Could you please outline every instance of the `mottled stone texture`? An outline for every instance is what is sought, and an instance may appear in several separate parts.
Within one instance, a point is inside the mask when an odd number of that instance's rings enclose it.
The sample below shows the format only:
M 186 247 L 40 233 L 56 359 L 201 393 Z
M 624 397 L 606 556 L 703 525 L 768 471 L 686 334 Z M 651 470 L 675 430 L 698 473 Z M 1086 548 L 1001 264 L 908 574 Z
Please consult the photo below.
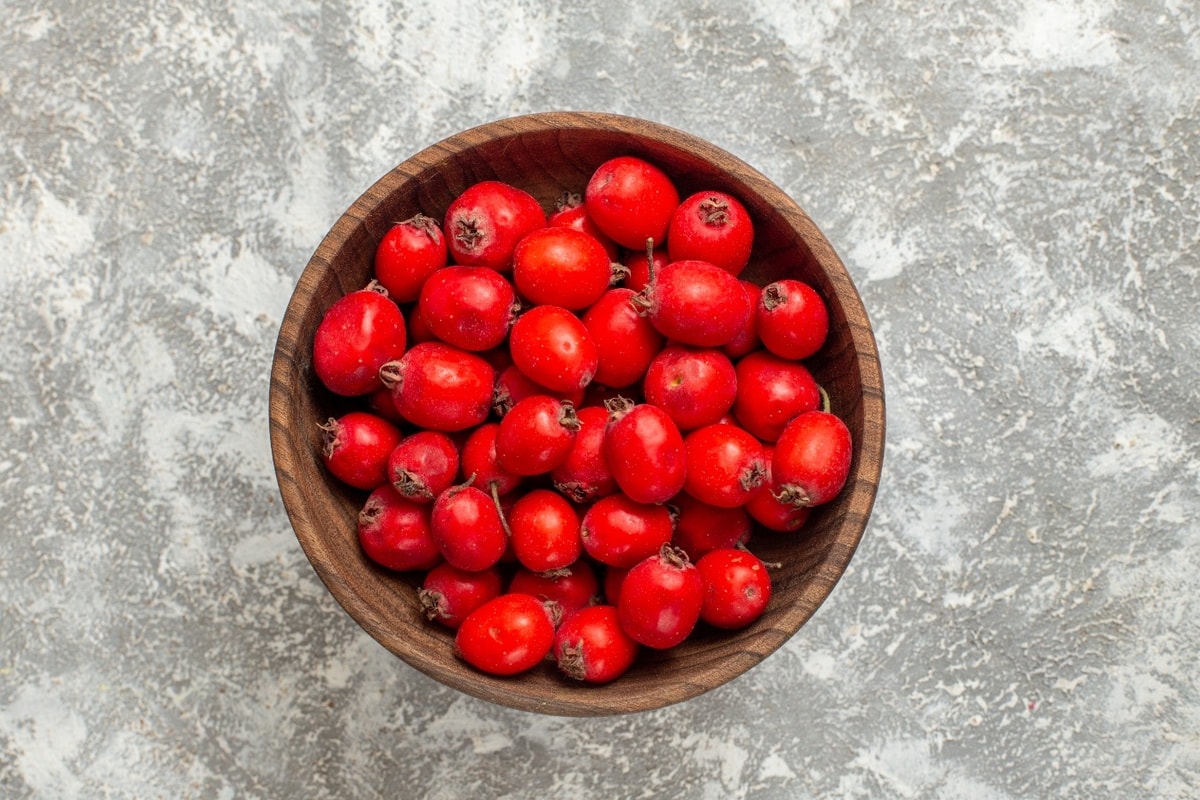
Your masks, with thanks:
M 1200 796 L 1200 394 L 1200 18 L 1193 3 L 1101 0 L 982 0 L 972 3 L 477 2 L 96 3 L 0 2 L 0 644 L 0 795 L 16 798 L 682 797 L 697 798 L 1179 798 Z M 277 497 L 267 433 L 268 370 L 280 318 L 300 269 L 338 213 L 397 161 L 457 130 L 513 113 L 585 108 L 645 116 L 708 138 L 762 170 L 797 198 L 834 242 L 858 283 L 878 334 L 888 392 L 889 446 L 876 512 L 851 569 L 813 621 L 780 651 L 738 681 L 686 704 L 633 717 L 581 720 L 538 717 L 489 705 L 446 689 L 394 659 L 334 604 L 304 558 Z

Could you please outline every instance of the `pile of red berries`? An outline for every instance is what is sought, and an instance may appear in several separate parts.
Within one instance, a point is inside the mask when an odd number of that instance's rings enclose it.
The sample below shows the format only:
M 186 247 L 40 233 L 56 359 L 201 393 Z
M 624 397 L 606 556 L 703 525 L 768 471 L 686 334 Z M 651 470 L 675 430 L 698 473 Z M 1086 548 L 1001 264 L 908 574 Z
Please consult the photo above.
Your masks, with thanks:
M 612 681 L 632 664 L 640 647 L 667 649 L 684 641 L 699 624 L 727 630 L 745 627 L 762 615 L 772 595 L 769 569 L 747 546 L 754 524 L 769 531 L 797 531 L 813 508 L 838 496 L 851 463 L 851 436 L 804 364 L 826 341 L 829 314 L 821 296 L 804 282 L 784 278 L 763 287 L 739 278 L 750 257 L 755 231 L 744 205 L 728 193 L 707 190 L 682 199 L 668 175 L 643 159 L 624 155 L 599 166 L 580 195 L 567 195 L 549 216 L 530 193 L 499 180 L 475 183 L 455 199 L 440 222 L 422 214 L 392 227 L 377 246 L 374 281 L 333 303 L 314 334 L 313 369 L 327 390 L 363 403 L 325 425 L 324 463 L 337 479 L 370 493 L 359 515 L 359 539 L 365 555 L 388 570 L 424 572 L 419 596 L 430 620 L 456 630 L 456 651 L 468 663 L 491 674 L 518 674 L 552 656 L 566 675 L 590 682 Z

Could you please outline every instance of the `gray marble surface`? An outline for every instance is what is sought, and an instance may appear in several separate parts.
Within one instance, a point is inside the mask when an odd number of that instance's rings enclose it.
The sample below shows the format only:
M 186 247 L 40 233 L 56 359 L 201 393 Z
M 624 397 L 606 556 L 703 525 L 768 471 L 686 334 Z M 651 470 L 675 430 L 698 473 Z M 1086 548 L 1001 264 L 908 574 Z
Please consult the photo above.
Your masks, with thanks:
M 1200 8 L 1185 0 L 983 0 L 973 3 L 499 2 L 83 3 L 0 1 L 0 796 L 18 798 L 806 798 L 1194 798 L 1200 796 L 1200 394 Z M 647 117 L 710 139 L 766 173 L 806 207 L 847 261 L 877 330 L 888 391 L 889 433 L 884 480 L 869 529 L 849 572 L 806 629 L 749 674 L 692 702 L 637 716 L 580 720 L 522 714 L 459 695 L 395 660 L 335 605 L 303 556 L 278 498 L 267 433 L 268 371 L 280 319 L 299 271 L 340 212 L 395 163 L 455 131 L 500 117 L 549 109 L 589 109 Z

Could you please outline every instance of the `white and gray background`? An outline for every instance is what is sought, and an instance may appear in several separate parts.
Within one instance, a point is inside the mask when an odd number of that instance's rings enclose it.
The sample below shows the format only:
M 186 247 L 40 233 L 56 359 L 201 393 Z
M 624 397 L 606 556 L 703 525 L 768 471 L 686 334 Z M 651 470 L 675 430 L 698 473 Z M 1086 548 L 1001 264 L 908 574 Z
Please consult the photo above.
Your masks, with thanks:
M 1200 7 L 1189 0 L 981 0 L 977 2 L 424 2 L 95 2 L 0 0 L 0 796 L 15 798 L 973 798 L 1198 798 L 1200 790 L 1200 169 Z M 873 517 L 851 569 L 807 628 L 749 674 L 696 700 L 643 715 L 585 720 L 537 716 L 490 705 L 445 688 L 393 658 L 335 605 L 304 558 L 278 498 L 267 435 L 268 372 L 280 319 L 300 270 L 341 211 L 398 161 L 458 130 L 508 115 L 555 109 L 610 111 L 653 119 L 709 139 L 762 171 L 799 200 L 835 244 L 860 288 L 881 348 L 889 414 L 885 474 Z

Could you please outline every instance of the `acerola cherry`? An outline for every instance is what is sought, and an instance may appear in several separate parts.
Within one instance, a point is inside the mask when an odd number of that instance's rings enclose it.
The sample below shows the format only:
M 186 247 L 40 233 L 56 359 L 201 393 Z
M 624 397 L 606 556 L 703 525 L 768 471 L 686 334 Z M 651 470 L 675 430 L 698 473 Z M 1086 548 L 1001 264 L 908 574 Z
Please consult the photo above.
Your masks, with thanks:
M 682 489 L 686 475 L 686 458 L 683 438 L 678 427 L 666 412 L 654 405 L 633 403 L 620 399 L 609 403 L 610 419 L 604 442 L 604 453 L 610 469 L 620 489 L 634 501 L 649 504 L 666 502 Z
M 379 283 L 373 281 L 367 288 L 347 294 L 336 301 L 325 313 L 314 334 L 312 357 L 314 371 L 321 383 L 333 393 L 344 396 L 366 395 L 382 386 L 379 372 L 381 365 L 402 357 L 406 346 L 406 330 L 404 316 Z
M 547 395 L 536 395 L 520 401 L 505 415 L 499 424 L 496 441 L 496 455 L 499 466 L 513 474 L 530 476 L 548 473 L 564 462 L 570 453 L 580 426 L 572 404 Z
M 459 463 L 459 452 L 453 440 L 444 433 L 426 430 L 413 433 L 402 440 L 393 450 L 388 459 L 387 472 L 389 481 L 401 495 L 415 502 L 431 503 L 437 495 L 452 485 L 458 473 Z
M 490 180 L 476 183 L 469 187 L 450 204 L 445 217 L 444 230 L 450 255 L 457 264 L 468 266 L 486 266 L 501 272 L 511 271 L 513 253 L 519 241 L 530 232 L 546 225 L 546 215 L 537 200 L 529 193 L 501 181 Z
M 597 226 L 608 236 L 620 245 L 632 249 L 643 249 L 648 238 L 661 245 L 666 237 L 670 219 L 680 200 L 678 192 L 670 178 L 658 167 L 642 159 L 631 156 L 619 156 L 601 164 L 594 172 L 585 188 L 584 200 L 587 211 Z
M 618 605 L 618 615 L 621 626 L 634 641 L 654 649 L 665 649 L 678 645 L 690 635 L 699 619 L 703 601 L 703 580 L 697 568 L 682 550 L 666 544 L 659 553 L 644 560 L 630 569 L 622 583 Z
M 742 506 L 752 498 L 764 483 L 768 470 L 764 457 L 762 444 L 753 436 L 737 425 L 713 424 L 690 432 L 685 440 L 687 466 L 684 488 L 687 493 L 708 504 L 722 508 L 733 508 Z
M 442 341 L 468 351 L 484 351 L 497 347 L 505 340 L 519 308 L 513 286 L 501 275 L 491 268 L 452 266 L 436 271 L 421 288 L 418 303 L 419 313 L 433 334 Z
M 613 605 L 598 605 L 583 609 L 567 617 L 557 630 L 553 650 L 557 665 L 564 674 L 573 679 L 595 684 L 608 683 L 624 674 L 633 664 L 639 651 L 639 645 L 626 634 L 619 622 L 617 610 Z
M 656 355 L 647 369 L 643 385 L 646 401 L 663 409 L 682 430 L 690 430 L 714 423 L 732 409 L 737 391 L 737 380 L 734 366 L 728 356 L 716 349 L 669 345 Z
M 465 571 L 446 563 L 441 563 L 428 571 L 418 592 L 418 600 L 427 619 L 437 622 L 451 629 L 457 629 L 468 614 L 488 601 L 501 595 L 503 591 L 503 579 L 497 566 L 474 572 Z
M 803 364 L 781 358 L 760 349 L 740 359 L 735 366 L 737 389 L 733 411 L 740 424 L 749 432 L 765 442 L 774 442 L 787 422 L 798 414 L 819 408 L 821 402 L 820 391 L 812 375 Z
M 431 532 L 445 560 L 459 569 L 470 571 L 480 571 L 498 563 L 507 550 L 508 539 L 494 498 L 477 487 L 463 484 L 455 486 L 442 492 L 434 501 L 431 514 Z
M 752 309 L 746 294 L 737 278 L 722 268 L 702 260 L 672 261 L 656 273 L 640 301 L 645 305 L 647 315 L 656 329 L 665 336 L 680 343 L 703 347 L 719 347 L 733 340 L 745 327 Z
M 446 432 L 460 431 L 482 423 L 489 415 L 494 389 L 494 372 L 490 364 L 480 356 L 439 342 L 426 342 L 413 346 L 400 360 L 386 364 L 379 370 L 383 380 L 391 389 L 397 410 L 407 420 L 418 427 Z
M 584 313 L 582 320 L 596 346 L 598 358 L 594 381 L 607 387 L 618 389 L 631 386 L 641 380 L 654 357 L 663 348 L 664 338 L 645 317 L 640 314 L 634 302 L 635 294 L 631 289 L 617 287 L 607 291 Z
M 718 191 L 707 191 L 693 194 L 682 202 L 672 216 L 667 235 L 667 241 L 670 258 L 675 261 L 694 259 L 709 261 L 736 276 L 744 270 L 750 258 L 754 237 L 754 225 L 745 207 L 734 196 Z
M 521 296 L 535 305 L 552 305 L 574 310 L 584 309 L 591 305 L 609 288 L 613 275 L 612 262 L 603 246 L 595 237 L 573 228 L 549 226 L 529 233 L 518 244 L 513 257 L 513 281 Z
M 700 558 L 696 565 L 703 582 L 703 599 L 700 614 L 702 620 L 715 627 L 727 630 L 744 628 L 761 617 L 769 604 L 772 592 L 772 583 L 765 564 L 753 554 L 743 549 L 717 549 Z
M 597 348 L 582 321 L 568 310 L 561 307 L 544 305 L 532 308 L 517 319 L 510 332 L 509 345 L 513 363 L 530 379 L 556 392 L 571 392 L 585 387 L 592 381 L 598 365 L 598 353 Z
M 362 550 L 372 561 L 388 569 L 399 571 L 429 570 L 440 563 L 443 558 L 431 532 L 429 506 L 413 502 L 401 496 L 392 486 L 385 484 L 374 490 L 367 499 L 358 516 L 357 533 Z
M 350 411 L 338 418 L 331 418 L 320 427 L 323 433 L 322 460 L 329 471 L 342 482 L 357 489 L 372 490 L 388 482 L 387 469 L 388 459 L 392 451 L 401 442 L 402 434 L 393 424 L 374 414 L 362 411 Z
M 758 334 L 764 346 L 771 352 L 783 358 L 796 360 L 808 358 L 818 352 L 827 338 L 829 321 L 827 307 L 820 295 L 809 285 L 798 280 L 784 279 L 768 284 L 762 291 L 758 302 L 757 317 Z
M 555 629 L 547 610 L 537 598 L 527 594 L 509 592 L 487 602 L 469 614 L 457 630 L 455 641 L 456 651 L 467 663 L 480 670 L 494 675 L 513 675 L 532 669 L 550 653 L 554 641 Z
M 374 260 L 375 277 L 396 303 L 408 303 L 417 299 L 421 287 L 428 277 L 447 264 L 447 246 L 440 227 L 435 220 L 419 212 L 411 218 L 396 224 L 386 233 L 377 247 Z
M 568 567 L 578 559 L 583 550 L 580 529 L 580 518 L 572 503 L 560 494 L 550 489 L 535 488 L 518 498 L 507 515 L 510 532 L 510 545 L 518 562 L 534 572 L 544 572 Z
M 775 446 L 772 458 L 771 471 L 773 484 L 777 487 L 776 497 L 780 502 L 797 506 L 818 506 L 833 500 L 840 492 L 848 477 L 852 459 L 852 437 L 846 425 L 834 414 L 823 411 L 809 411 L 794 418 L 785 426 Z
M 580 426 L 572 448 L 564 462 L 552 470 L 550 477 L 556 489 L 564 495 L 577 503 L 587 503 L 613 493 L 618 489 L 604 454 L 603 446 L 609 415 L 608 409 L 598 406 L 587 406 L 577 410 L 576 415 Z
M 674 526 L 671 510 L 665 506 L 638 503 L 619 493 L 602 498 L 588 508 L 583 517 L 581 531 L 585 551 L 594 560 L 611 567 L 628 568 L 660 550 L 663 545 L 671 542 Z

